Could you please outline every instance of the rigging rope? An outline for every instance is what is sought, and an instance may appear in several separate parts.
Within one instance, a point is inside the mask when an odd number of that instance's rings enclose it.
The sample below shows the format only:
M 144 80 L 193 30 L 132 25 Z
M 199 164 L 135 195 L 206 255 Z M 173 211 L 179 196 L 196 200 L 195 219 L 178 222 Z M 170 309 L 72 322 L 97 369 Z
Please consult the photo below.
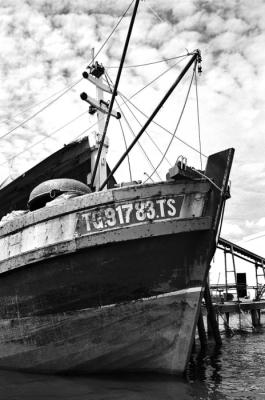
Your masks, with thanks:
M 113 168 L 110 172 L 105 180 L 100 187 L 98 191 L 102 191 L 116 171 L 120 166 L 126 157 L 126 156 L 132 149 L 143 134 L 151 122 L 164 105 L 167 100 L 178 85 L 189 69 L 192 65 L 197 59 L 199 55 L 199 50 L 195 50 L 192 56 L 181 72 L 165 94 L 161 100 L 157 105 L 150 116 L 145 123 L 133 140 L 128 148 L 127 152 L 125 152 L 117 162 Z
M 128 7 L 127 8 L 124 12 L 119 18 L 119 20 L 117 24 L 116 24 L 111 32 L 102 45 L 93 58 L 95 59 L 104 47 L 115 31 L 127 13 L 131 7 L 135 0 L 132 0 Z M 93 59 L 92 59 L 89 64 L 88 66 L 90 66 L 93 61 Z
M 197 72 L 195 69 L 195 85 L 196 97 L 197 115 L 198 133 L 199 140 L 199 144 L 200 160 L 201 170 L 203 169 L 202 166 L 202 162 L 201 139 L 200 121 L 199 110 L 198 90 L 197 85 Z
M 72 84 L 65 89 L 63 89 L 63 92 L 53 100 L 39 110 L 31 116 L 26 119 L 4 134 L 4 135 L 0 136 L 0 140 L 4 138 L 17 129 L 22 126 L 35 117 L 54 103 L 58 100 L 63 96 L 75 86 L 82 81 L 83 78 L 82 78 Z M 94 58 L 98 56 L 98 55 L 104 47 L 115 31 L 127 13 L 131 6 L 135 0 L 132 0 L 131 2 L 125 11 L 120 17 L 118 23 L 116 24 L 111 32 L 103 43 L 99 50 L 97 52 Z M 93 61 L 92 59 L 89 64 L 90 65 Z M 55 94 L 51 96 L 48 99 L 54 96 Z M 41 103 L 45 101 L 44 99 Z
M 131 99 L 147 88 L 149 86 L 161 77 L 175 66 L 184 60 L 182 59 L 170 67 L 160 74 L 154 79 L 147 84 L 148 85 L 143 86 L 140 90 L 133 94 L 130 98 Z M 71 86 L 73 87 L 82 80 L 82 79 L 80 80 Z M 27 121 L 27 120 L 20 124 L 20 126 L 26 123 Z M 67 91 L 70 90 L 70 87 L 68 87 Z M 77 137 L 81 136 L 81 134 L 80 133 Z M 131 103 L 135 108 L 137 107 Z M 48 137 L 46 137 L 42 139 L 44 140 Z M 16 155 L 13 157 L 15 158 L 18 156 Z M 6 162 L 4 164 L 0 164 L 0 166 L 4 165 Z M 127 102 L 130 100 L 126 99 Z M 122 96 L 125 98 L 126 98 L 124 95 Z M 147 117 L 145 113 L 145 117 Z M 33 117 L 29 118 L 32 119 Z M 10 131 L 8 134 L 11 133 Z M 57 99 L 53 100 L 56 101 L 56 100 Z M 46 105 L 49 106 L 49 105 L 50 104 Z M 17 127 L 13 128 L 16 129 L 16 128 Z M 122 106 L 124 103 L 121 105 Z M 94 126 L 96 125 L 95 123 Z M 25 152 L 27 151 L 26 149 Z M 65 90 L 64 88 L 63 90 Z M 53 97 L 52 95 L 51 97 Z M 0 138 L 1 140 L 1 136 Z M 19 154 L 20 156 L 20 153 Z
M 197 64 L 197 62 L 195 62 L 194 68 L 190 83 L 188 89 L 185 99 L 184 104 L 181 111 L 177 124 L 172 137 L 166 149 L 162 158 L 158 164 L 155 170 L 144 183 L 145 183 L 149 180 L 148 179 L 152 177 L 162 163 L 171 145 L 176 133 L 182 118 L 187 102 L 194 77 L 195 73 L 195 69 Z
M 119 122 L 122 133 L 125 146 L 126 152 L 128 148 L 126 139 L 124 130 L 123 129 L 122 124 L 120 120 L 119 118 Z M 134 180 L 132 178 L 131 166 L 130 162 L 129 153 L 127 157 L 128 162 L 128 166 L 130 178 L 130 181 Z
M 164 75 L 170 70 L 180 63 L 185 59 L 183 58 L 168 68 L 147 84 L 144 86 L 139 90 L 132 96 L 129 98 L 131 99 L 136 96 L 159 79 Z
M 40 143 L 48 139 L 54 135 L 56 133 L 63 129 L 69 125 L 74 122 L 82 116 L 88 112 L 86 111 L 77 116 L 73 119 L 67 122 L 67 123 L 53 131 L 48 135 L 36 142 L 22 151 L 16 154 L 4 162 L 5 163 L 0 164 L 0 166 L 2 166 L 11 162 L 20 155 L 25 153 Z
M 165 74 L 178 64 L 184 60 L 182 59 L 171 66 L 164 71 L 146 85 L 136 92 L 129 98 L 128 98 L 123 94 L 119 91 L 119 95 L 123 98 L 123 102 L 121 105 L 121 107 L 127 103 L 131 104 L 137 111 L 147 118 L 148 116 L 134 104 L 131 100 L 133 98 Z M 11 159 L 12 161 L 20 155 L 26 152 L 35 146 L 44 141 L 54 134 L 68 125 L 70 123 L 67 123 L 57 130 L 49 135 L 44 137 L 44 138 L 25 149 L 22 152 L 18 153 L 0 165 L 1 166 L 6 165 L 4 164 L 8 163 Z M 195 148 L 183 140 L 175 136 L 175 138 L 194 151 L 199 153 L 199 151 Z M 154 120 L 151 122 L 169 134 L 174 135 L 170 131 Z M 88 128 L 80 133 L 74 137 L 74 141 L 78 138 L 83 134 L 98 124 L 96 122 Z M 202 154 L 202 156 L 207 157 L 206 155 Z M 60 92 L 59 90 L 56 94 Z M 51 96 L 52 98 L 55 94 Z M 76 119 L 72 120 L 73 121 Z
M 82 78 L 77 81 L 70 87 L 64 90 L 63 93 L 62 93 L 49 103 L 36 112 L 31 116 L 26 119 L 3 135 L 1 137 L 0 135 L 0 139 L 2 139 L 7 136 L 14 131 L 25 124 L 46 109 L 60 98 L 66 93 L 79 83 L 81 82 Z
M 161 155 L 163 155 L 162 151 L 153 139 L 147 130 L 145 131 L 148 137 L 152 143 L 154 145 Z M 127 102 L 124 102 L 124 105 L 126 106 L 133 116 L 138 123 L 141 128 L 142 128 L 143 125 L 141 123 L 135 115 L 131 109 L 128 105 Z M 167 162 L 170 166 L 170 167 L 172 166 L 170 162 L 167 158 L 165 158 Z M 124 101 L 123 97 L 120 93 L 120 96 L 122 99 Z
M 147 6 L 155 17 L 161 22 L 165 22 L 158 14 L 158 13 L 149 5 Z
M 124 130 L 121 122 L 119 118 L 119 124 L 121 129 L 124 142 L 126 151 L 127 151 L 128 148 L 126 139 Z M 132 176 L 130 160 L 129 154 L 128 153 L 127 157 L 129 173 L 130 177 L 130 181 L 132 181 Z M 104 74 L 108 85 L 110 89 L 112 89 L 110 83 L 110 82 L 112 83 L 111 79 L 106 72 Z
M 210 182 L 216 189 L 222 193 L 222 189 L 217 185 L 216 184 L 214 181 L 204 174 L 196 169 L 192 167 L 191 168 L 192 170 Z
M 136 137 L 136 136 L 127 119 L 125 116 L 124 112 L 122 111 L 121 107 L 118 102 L 116 98 L 115 101 L 125 121 L 133 136 Z M 154 167 L 151 161 L 141 144 L 139 140 L 138 143 L 138 144 L 143 152 L 148 161 L 154 170 Z M 111 78 L 106 74 L 107 83 L 111 89 L 111 87 L 109 83 L 109 79 L 111 82 Z M 161 180 L 161 178 L 158 173 L 156 173 L 159 179 Z M 126 146 L 126 152 L 128 148 Z M 126 104 L 125 102 L 124 104 Z
M 136 137 L 136 136 L 127 119 L 124 114 L 124 113 L 121 108 L 116 98 L 115 101 L 126 123 L 129 129 L 134 137 L 135 139 Z M 144 149 L 141 144 L 139 140 L 137 143 L 140 147 L 145 156 L 154 171 L 155 168 L 152 162 Z M 162 180 L 159 174 L 155 171 L 156 174 L 159 179 Z
M 130 104 L 138 111 L 147 118 L 148 116 L 141 110 L 132 102 L 130 100 L 133 96 L 129 99 L 123 94 L 122 95 L 120 91 L 119 94 L 123 96 L 129 104 Z M 175 139 L 176 139 L 188 147 L 192 150 L 200 154 L 200 151 L 195 148 L 186 142 L 182 139 L 176 136 L 175 135 Z M 153 123 L 172 136 L 173 136 L 173 133 L 171 132 L 166 128 L 154 120 L 151 122 Z M 201 153 L 202 156 L 206 158 L 208 157 L 205 154 Z
M 94 184 L 94 183 L 102 150 L 104 144 L 105 138 L 108 128 L 111 114 L 117 92 L 118 87 L 121 76 L 122 70 L 128 49 L 129 43 L 133 28 L 139 3 L 140 0 L 135 0 L 133 12 L 130 21 L 126 37 L 124 46 L 122 52 L 119 68 L 116 76 L 114 88 L 111 97 L 108 108 L 106 119 L 104 123 L 104 127 L 103 130 L 101 139 L 99 144 L 99 148 L 97 153 L 94 167 L 91 173 L 91 180 L 90 185 L 92 189 Z
M 55 96 L 65 90 L 65 88 L 61 88 L 61 89 L 54 93 L 48 97 L 44 99 L 43 99 L 37 103 L 34 104 L 23 110 L 22 110 L 13 116 L 13 118 L 15 118 L 19 115 L 23 114 L 30 110 L 47 101 Z M 0 125 L 1 125 L 7 122 L 12 122 L 10 121 L 12 120 L 7 118 L 1 121 L 0 120 Z
M 128 105 L 126 101 L 124 101 L 123 97 L 119 91 L 118 95 L 119 94 L 123 102 L 124 103 L 120 106 L 125 105 L 130 112 L 141 128 L 143 126 L 139 120 Z M 158 145 L 156 143 L 151 136 L 147 130 L 146 129 L 146 133 L 148 137 L 152 143 L 160 153 L 161 155 L 162 153 L 162 152 Z M 111 79 L 107 73 L 105 73 L 107 81 L 108 81 L 109 78 L 109 81 L 113 84 Z M 166 160 L 171 167 L 171 164 L 167 158 Z M 109 86 L 111 89 L 110 85 Z M 109 85 L 109 82 L 108 83 Z
M 148 66 L 160 63 L 166 62 L 172 60 L 183 58 L 184 58 L 190 55 L 189 52 L 188 54 L 177 56 L 169 58 L 161 59 L 163 60 L 156 61 L 140 64 L 124 66 L 123 68 L 134 68 Z M 118 66 L 106 66 L 106 69 L 111 69 L 118 68 Z

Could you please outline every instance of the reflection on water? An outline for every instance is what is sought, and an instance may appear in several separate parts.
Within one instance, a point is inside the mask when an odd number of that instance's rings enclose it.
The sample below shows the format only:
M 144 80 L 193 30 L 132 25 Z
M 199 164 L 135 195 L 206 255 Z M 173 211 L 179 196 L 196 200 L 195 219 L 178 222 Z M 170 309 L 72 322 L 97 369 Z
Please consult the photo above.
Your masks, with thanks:
M 165 400 L 170 399 L 179 400 L 248 400 L 265 400 L 265 330 L 261 328 L 259 332 L 253 333 L 248 330 L 241 334 L 223 338 L 223 347 L 218 349 L 211 345 L 206 352 L 197 352 L 193 353 L 186 377 L 178 378 L 172 376 L 150 375 L 99 376 L 81 377 L 47 376 L 4 371 L 0 371 L 0 400 L 47 400 L 110 400 Z
M 207 388 L 202 384 L 189 385 L 184 379 L 177 379 L 173 377 L 133 375 L 129 375 L 121 377 L 116 376 L 92 377 L 64 377 L 42 376 L 5 372 L 0 374 L 1 395 L 1 399 L 10 400 L 31 400 L 42 399 L 57 400 L 61 399 L 68 400 L 83 399 L 90 400 L 106 400 L 110 399 L 119 400 L 138 400 L 143 399 L 148 400 L 175 399 L 188 400 L 196 398 L 207 398 Z M 194 393 L 200 393 L 200 397 L 194 397 Z

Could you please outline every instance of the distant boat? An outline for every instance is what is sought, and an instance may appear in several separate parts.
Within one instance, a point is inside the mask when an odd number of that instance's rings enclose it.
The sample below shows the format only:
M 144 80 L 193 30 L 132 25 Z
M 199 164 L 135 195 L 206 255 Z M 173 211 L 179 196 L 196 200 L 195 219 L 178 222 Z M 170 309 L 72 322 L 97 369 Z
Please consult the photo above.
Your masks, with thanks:
M 234 151 L 230 149 L 209 156 L 205 171 L 197 171 L 180 162 L 170 169 L 165 181 L 151 184 L 134 182 L 117 185 L 105 160 L 104 142 L 98 157 L 100 144 L 92 145 L 87 137 L 66 146 L 0 190 L 1 211 L 0 240 L 0 368 L 49 373 L 85 373 L 119 371 L 155 371 L 177 375 L 184 371 L 190 356 L 202 297 L 211 260 L 214 254 L 228 188 L 228 182 Z M 119 117 L 104 100 L 99 98 L 94 102 L 83 94 L 83 99 L 90 102 L 91 111 Z M 97 63 L 93 64 L 88 75 L 97 86 L 99 94 L 104 91 Z M 16 211 L 25 209 L 29 198 L 29 210 L 21 215 Z M 191 64 L 196 61 L 200 53 L 194 52 Z M 95 169 L 93 185 L 87 186 Z M 100 162 L 95 168 L 97 156 Z

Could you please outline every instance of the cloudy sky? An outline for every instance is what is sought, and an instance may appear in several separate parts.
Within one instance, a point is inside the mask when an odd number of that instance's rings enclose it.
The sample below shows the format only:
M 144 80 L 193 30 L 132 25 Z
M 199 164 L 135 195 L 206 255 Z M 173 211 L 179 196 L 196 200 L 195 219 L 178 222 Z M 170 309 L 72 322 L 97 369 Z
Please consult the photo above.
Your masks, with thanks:
M 261 234 L 265 229 L 265 167 L 264 160 L 265 144 L 264 125 L 265 93 L 265 54 L 264 50 L 265 4 L 263 0 L 178 0 L 146 0 L 140 2 L 138 13 L 119 89 L 126 97 L 130 97 L 165 71 L 170 70 L 131 100 L 148 116 L 176 77 L 189 58 L 175 58 L 197 48 L 201 49 L 203 74 L 198 79 L 198 87 L 202 151 L 205 156 L 232 146 L 236 151 L 232 174 L 232 196 L 227 205 L 222 236 L 238 242 L 249 234 Z M 82 73 L 91 60 L 91 48 L 97 52 L 131 2 L 127 0 L 75 0 L 1 0 L 0 5 L 0 74 L 1 78 L 0 103 L 0 182 L 7 178 L 13 179 L 66 143 L 84 135 L 84 131 L 95 123 L 95 117 L 87 114 L 87 104 L 81 101 L 79 96 L 84 90 L 94 98 L 94 87 L 82 78 Z M 96 59 L 105 65 L 108 74 L 114 81 L 133 5 Z M 170 131 L 174 131 L 192 75 L 191 70 L 157 117 L 157 121 Z M 177 132 L 179 138 L 195 148 L 199 148 L 196 108 L 196 91 L 193 83 L 184 115 Z M 201 167 L 199 154 L 178 140 L 174 140 L 165 160 L 157 171 L 163 179 L 170 164 L 174 163 L 178 155 L 182 154 L 186 156 L 190 165 Z M 113 166 L 124 148 L 123 139 L 118 121 L 112 121 L 108 134 L 111 141 L 109 152 L 109 164 Z M 135 147 L 131 156 L 133 179 L 143 179 L 152 172 L 152 168 L 139 147 Z M 171 135 L 152 124 L 147 132 L 163 152 L 171 139 Z M 156 167 L 162 156 L 146 134 L 141 142 L 151 162 Z M 135 132 L 139 132 L 139 126 L 128 108 L 123 104 L 122 111 Z M 117 172 L 117 178 L 128 180 L 127 164 Z M 133 136 L 122 117 L 127 142 L 131 141 Z M 146 119 L 134 107 L 133 111 L 141 124 Z M 170 59 L 172 60 L 141 67 L 137 65 Z

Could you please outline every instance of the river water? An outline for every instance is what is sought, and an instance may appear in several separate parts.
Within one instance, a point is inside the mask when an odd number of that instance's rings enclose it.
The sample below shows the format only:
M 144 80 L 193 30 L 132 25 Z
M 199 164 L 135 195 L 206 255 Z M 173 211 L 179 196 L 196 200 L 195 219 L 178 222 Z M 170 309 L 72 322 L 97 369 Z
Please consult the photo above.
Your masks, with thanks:
M 180 400 L 222 400 L 226 399 L 233 400 L 265 400 L 265 315 L 262 316 L 263 327 L 254 333 L 251 327 L 251 320 L 249 314 L 244 314 L 241 319 L 241 327 L 243 329 L 240 333 L 236 330 L 239 326 L 237 315 L 232 320 L 231 325 L 234 329 L 234 335 L 228 336 L 223 336 L 223 346 L 219 349 L 214 348 L 213 343 L 209 346 L 206 353 L 200 354 L 198 345 L 197 350 L 193 355 L 186 377 L 178 378 L 172 376 L 148 375 L 103 376 L 83 377 L 53 376 L 28 374 L 5 371 L 0 371 L 0 400 L 106 400 L 165 400 L 169 399 Z

